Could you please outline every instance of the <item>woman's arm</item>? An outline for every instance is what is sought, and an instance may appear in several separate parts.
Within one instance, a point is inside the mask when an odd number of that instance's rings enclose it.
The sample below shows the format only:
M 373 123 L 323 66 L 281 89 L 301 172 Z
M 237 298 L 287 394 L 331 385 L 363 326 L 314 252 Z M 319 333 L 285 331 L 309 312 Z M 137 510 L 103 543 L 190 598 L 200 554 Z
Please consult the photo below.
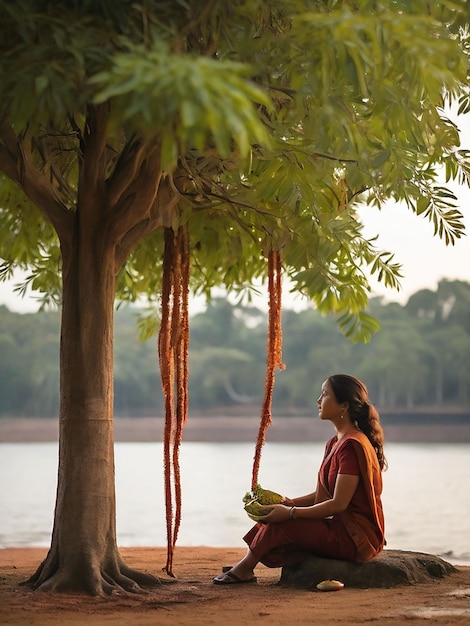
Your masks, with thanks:
M 294 506 L 300 506 L 304 507 L 314 505 L 315 501 L 316 492 L 299 497 L 291 498 L 284 498 L 281 504 L 291 507 Z
M 348 506 L 353 496 L 359 482 L 359 476 L 355 475 L 342 474 L 338 474 L 332 498 L 316 504 L 304 506 L 300 504 L 301 498 L 295 499 L 296 504 L 289 506 L 281 504 L 265 508 L 271 511 L 263 518 L 263 522 L 281 522 L 290 519 L 320 519 L 332 516 L 345 510 Z
M 295 506 L 303 506 L 301 507 L 312 506 L 315 502 L 316 498 L 316 494 L 318 490 L 318 484 L 317 482 L 316 491 L 306 495 L 293 498 L 284 498 L 281 504 L 283 504 L 290 507 Z

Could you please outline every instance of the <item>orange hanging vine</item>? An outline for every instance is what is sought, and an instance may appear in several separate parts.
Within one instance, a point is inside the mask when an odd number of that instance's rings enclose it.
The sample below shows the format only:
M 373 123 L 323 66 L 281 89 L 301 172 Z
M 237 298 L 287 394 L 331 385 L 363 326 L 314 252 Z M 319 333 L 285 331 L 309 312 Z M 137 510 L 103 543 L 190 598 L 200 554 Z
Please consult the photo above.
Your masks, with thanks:
M 261 414 L 261 419 L 256 444 L 253 468 L 251 489 L 255 490 L 258 483 L 258 478 L 262 448 L 265 442 L 267 430 L 272 421 L 272 402 L 275 379 L 275 372 L 277 368 L 284 370 L 285 366 L 282 361 L 282 334 L 281 315 L 282 305 L 281 256 L 279 252 L 271 249 L 268 257 L 269 315 L 267 345 L 267 355 L 264 397 Z
M 189 259 L 189 234 L 186 226 L 181 226 L 176 233 L 170 228 L 164 228 L 163 282 L 162 289 L 161 322 L 158 340 L 158 351 L 165 410 L 164 443 L 164 474 L 167 538 L 167 561 L 163 570 L 172 577 L 173 555 L 181 520 L 181 482 L 179 453 L 184 423 L 187 419 L 188 401 L 188 353 L 189 341 L 188 302 L 190 266 Z
M 187 418 L 188 404 L 188 367 L 189 325 L 188 302 L 190 265 L 189 260 L 189 236 L 187 227 L 181 226 L 176 233 L 170 228 L 164 228 L 164 247 L 161 322 L 158 340 L 158 351 L 165 410 L 164 443 L 164 476 L 167 536 L 167 561 L 163 570 L 173 577 L 173 556 L 181 521 L 181 482 L 179 453 L 183 430 Z M 260 425 L 256 443 L 252 477 L 252 490 L 257 486 L 262 447 L 266 439 L 266 432 L 272 421 L 272 402 L 276 368 L 285 369 L 282 358 L 281 302 L 282 298 L 281 277 L 281 259 L 279 251 L 269 250 L 268 261 L 269 314 L 265 386 Z

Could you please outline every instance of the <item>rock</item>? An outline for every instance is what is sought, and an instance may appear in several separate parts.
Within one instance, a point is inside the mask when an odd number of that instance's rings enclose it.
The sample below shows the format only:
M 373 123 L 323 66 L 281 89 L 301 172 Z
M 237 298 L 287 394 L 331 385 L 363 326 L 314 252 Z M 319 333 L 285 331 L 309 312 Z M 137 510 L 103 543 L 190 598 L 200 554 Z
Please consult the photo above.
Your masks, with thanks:
M 319 582 L 328 579 L 338 580 L 344 583 L 345 587 L 368 588 L 387 588 L 399 585 L 426 582 L 436 578 L 442 578 L 456 572 L 456 568 L 438 556 L 417 552 L 393 550 L 384 550 L 380 555 L 371 561 L 363 564 L 312 556 L 297 565 L 283 567 L 279 584 L 304 589 L 314 589 Z

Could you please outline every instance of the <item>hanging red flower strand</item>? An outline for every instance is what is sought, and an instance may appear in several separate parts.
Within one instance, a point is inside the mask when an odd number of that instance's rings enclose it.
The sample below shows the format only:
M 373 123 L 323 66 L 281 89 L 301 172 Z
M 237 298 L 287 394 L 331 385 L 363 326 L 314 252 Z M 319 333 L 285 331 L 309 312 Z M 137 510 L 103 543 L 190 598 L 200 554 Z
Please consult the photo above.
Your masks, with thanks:
M 282 303 L 281 256 L 279 252 L 271 249 L 268 256 L 268 274 L 269 308 L 266 372 L 264 396 L 259 429 L 256 444 L 253 468 L 251 489 L 255 490 L 258 483 L 258 479 L 262 448 L 265 442 L 267 430 L 272 421 L 272 402 L 275 379 L 275 373 L 277 368 L 284 370 L 285 366 L 282 361 L 282 332 L 281 317 Z
M 164 441 L 164 472 L 167 542 L 167 561 L 163 570 L 173 578 L 173 556 L 181 521 L 181 482 L 179 453 L 184 424 L 187 418 L 188 402 L 188 357 L 189 339 L 188 304 L 190 264 L 189 259 L 189 234 L 186 226 L 180 226 L 176 234 L 172 228 L 164 228 L 164 247 L 161 313 L 161 322 L 158 340 L 158 351 L 165 410 Z
M 181 483 L 179 451 L 188 409 L 188 365 L 189 331 L 188 297 L 189 291 L 189 236 L 187 227 L 180 227 L 176 235 L 172 228 L 164 228 L 164 246 L 161 322 L 158 341 L 159 359 L 165 410 L 164 443 L 164 474 L 167 538 L 167 561 L 163 570 L 173 577 L 173 556 L 181 520 Z M 272 402 L 276 368 L 285 369 L 282 358 L 281 302 L 282 298 L 281 277 L 281 259 L 279 251 L 270 250 L 268 258 L 269 320 L 268 326 L 266 371 L 265 386 L 260 425 L 256 443 L 252 477 L 252 490 L 257 486 L 262 447 L 265 443 L 267 430 L 272 421 Z M 173 513 L 173 501 L 176 507 Z

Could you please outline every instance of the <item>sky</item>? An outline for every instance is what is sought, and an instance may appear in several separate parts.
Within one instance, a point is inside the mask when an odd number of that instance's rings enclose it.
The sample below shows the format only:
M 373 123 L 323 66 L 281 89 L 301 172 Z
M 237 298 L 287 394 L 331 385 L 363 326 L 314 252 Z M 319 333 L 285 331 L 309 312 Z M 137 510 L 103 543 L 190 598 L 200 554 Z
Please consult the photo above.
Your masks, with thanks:
M 374 281 L 369 281 L 375 294 L 384 296 L 387 301 L 396 301 L 404 304 L 411 295 L 421 289 L 428 288 L 434 290 L 441 279 L 470 281 L 470 187 L 460 186 L 452 182 L 446 183 L 443 179 L 442 184 L 450 188 L 458 198 L 457 207 L 463 215 L 466 235 L 456 240 L 455 244 L 447 246 L 434 232 L 433 224 L 422 216 L 418 216 L 404 206 L 390 203 L 380 210 L 362 206 L 360 213 L 364 226 L 363 234 L 368 238 L 379 235 L 376 246 L 395 253 L 394 261 L 401 263 L 403 277 L 400 281 L 401 287 L 399 292 L 386 288 Z M 448 113 L 460 129 L 461 147 L 470 151 L 470 114 L 458 117 Z
M 389 203 L 380 210 L 373 207 L 360 207 L 359 212 L 364 225 L 363 233 L 368 238 L 378 235 L 375 247 L 395 253 L 393 261 L 401 264 L 403 277 L 400 281 L 401 287 L 399 291 L 386 288 L 371 278 L 370 283 L 372 290 L 371 295 L 379 295 L 384 297 L 385 301 L 405 303 L 412 294 L 421 289 L 435 290 L 441 279 L 470 281 L 470 188 L 449 184 L 458 198 L 458 207 L 464 217 L 466 236 L 456 240 L 455 245 L 448 246 L 437 236 L 433 236 L 433 226 L 425 217 L 415 215 L 412 211 L 401 205 Z M 21 275 L 18 275 L 14 280 L 0 284 L 0 305 L 5 304 L 10 310 L 23 313 L 37 311 L 39 306 L 33 292 L 22 298 L 15 294 L 14 287 Z M 470 150 L 470 114 L 454 118 L 461 132 L 461 146 Z M 283 307 L 298 309 L 304 308 L 309 304 L 304 300 L 292 297 L 284 286 Z M 205 304 L 194 299 L 190 304 L 191 312 L 198 312 Z M 254 300 L 255 305 L 265 308 L 266 296 L 258 301 Z

